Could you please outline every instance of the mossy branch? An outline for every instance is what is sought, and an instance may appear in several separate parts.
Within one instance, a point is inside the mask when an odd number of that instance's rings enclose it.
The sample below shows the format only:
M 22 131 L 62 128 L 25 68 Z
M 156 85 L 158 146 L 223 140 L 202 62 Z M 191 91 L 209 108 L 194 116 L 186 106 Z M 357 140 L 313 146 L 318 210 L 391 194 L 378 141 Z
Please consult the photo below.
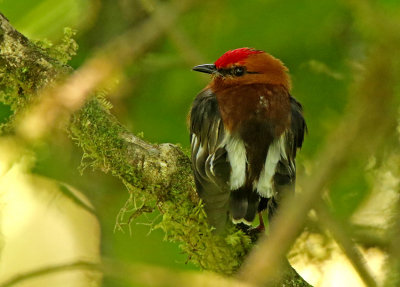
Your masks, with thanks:
M 131 191 L 144 202 L 158 208 L 164 217 L 159 225 L 165 232 L 168 239 L 180 242 L 182 248 L 193 261 L 205 269 L 227 274 L 231 274 L 239 267 L 244 256 L 251 247 L 251 240 L 240 231 L 233 229 L 225 236 L 215 236 L 207 223 L 203 209 L 195 191 L 191 169 L 190 161 L 177 145 L 168 144 L 152 145 L 131 134 L 122 126 L 118 122 L 95 97 L 87 103 L 84 108 L 74 115 L 70 129 L 75 141 L 80 145 L 93 165 L 120 178 Z
M 241 231 L 231 226 L 224 235 L 215 235 L 208 224 L 201 202 L 197 196 L 194 187 L 190 161 L 178 146 L 171 144 L 153 145 L 133 135 L 115 119 L 102 98 L 93 96 L 80 110 L 73 114 L 69 127 L 71 137 L 84 150 L 84 158 L 93 166 L 120 178 L 134 195 L 139 197 L 149 206 L 159 209 L 163 217 L 159 227 L 165 231 L 166 238 L 180 243 L 181 248 L 187 253 L 191 261 L 208 270 L 227 275 L 235 273 L 241 265 L 245 256 L 253 245 L 251 239 Z M 56 85 L 57 80 L 71 73 L 72 69 L 61 62 L 50 57 L 48 51 L 34 44 L 12 27 L 4 16 L 0 14 L 0 70 L 3 102 L 9 104 L 16 116 L 33 102 L 37 101 L 41 89 L 46 88 L 50 85 Z M 285 286 L 310 286 L 290 268 L 284 281 Z M 145 52 L 143 47 L 139 52 Z

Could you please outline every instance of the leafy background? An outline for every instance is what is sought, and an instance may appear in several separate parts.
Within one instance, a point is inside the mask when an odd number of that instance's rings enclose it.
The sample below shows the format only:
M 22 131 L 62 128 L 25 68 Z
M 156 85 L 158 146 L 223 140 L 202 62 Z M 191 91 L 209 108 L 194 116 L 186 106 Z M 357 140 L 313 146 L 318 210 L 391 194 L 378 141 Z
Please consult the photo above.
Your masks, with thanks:
M 159 143 L 166 142 L 179 143 L 187 150 L 189 146 L 186 116 L 194 96 L 205 86 L 209 77 L 191 71 L 191 67 L 197 64 L 213 62 L 227 50 L 246 46 L 264 50 L 279 58 L 289 67 L 293 85 L 292 95 L 303 103 L 309 131 L 298 160 L 299 172 L 307 172 L 316 150 L 324 143 L 326 134 L 333 128 L 345 109 L 350 84 L 354 81 L 353 72 L 359 68 L 359 63 L 366 55 L 366 43 L 372 39 L 346 1 L 295 1 L 262 0 L 246 1 L 235 0 L 231 1 L 201 1 L 179 21 L 177 26 L 148 50 L 144 57 L 128 66 L 117 80 L 118 87 L 109 97 L 114 106 L 112 111 L 122 123 L 136 133 L 143 133 L 146 140 Z M 182 269 L 196 269 L 180 251 L 177 245 L 163 241 L 163 233 L 159 230 L 151 230 L 149 223 L 157 219 L 157 214 L 142 216 L 121 231 L 115 229 L 117 214 L 128 198 L 125 187 L 112 176 L 86 169 L 81 176 L 78 168 L 81 162 L 82 152 L 61 132 L 51 140 L 35 147 L 36 161 L 34 168 L 35 173 L 70 184 L 86 194 L 95 207 L 101 226 L 101 251 L 104 256 L 128 262 L 142 262 Z M 77 30 L 76 40 L 79 46 L 78 53 L 69 64 L 77 69 L 87 58 L 108 41 L 147 17 L 154 5 L 153 1 L 105 0 L 7 0 L 0 2 L 0 10 L 18 30 L 31 39 L 42 40 L 46 39 L 55 43 L 61 39 L 64 27 L 70 27 Z M 345 219 L 350 217 L 367 194 L 370 187 L 364 172 L 368 158 L 363 161 L 356 161 L 345 167 L 344 175 L 332 187 L 329 200 L 336 215 Z M 378 3 L 389 17 L 400 16 L 400 6 L 396 0 L 383 0 Z M 5 122 L 9 114 L 8 106 L 0 106 L 1 121 Z M 124 286 L 106 279 L 104 286 Z

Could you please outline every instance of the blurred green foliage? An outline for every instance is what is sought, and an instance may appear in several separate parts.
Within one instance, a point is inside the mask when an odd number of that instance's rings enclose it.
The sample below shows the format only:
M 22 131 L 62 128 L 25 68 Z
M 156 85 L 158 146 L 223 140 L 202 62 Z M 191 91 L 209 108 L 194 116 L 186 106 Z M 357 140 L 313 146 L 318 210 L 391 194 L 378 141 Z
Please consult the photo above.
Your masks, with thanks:
M 246 46 L 264 50 L 281 59 L 290 70 L 293 84 L 292 95 L 302 102 L 309 130 L 303 149 L 299 154 L 299 172 L 305 172 L 308 162 L 323 143 L 330 130 L 334 128 L 345 107 L 354 69 L 366 53 L 365 44 L 368 37 L 346 1 L 276 0 L 226 1 L 202 1 L 181 19 L 173 32 L 157 42 L 142 59 L 127 66 L 118 88 L 110 97 L 114 107 L 113 112 L 121 122 L 135 132 L 143 132 L 146 139 L 152 142 L 166 142 L 179 143 L 185 148 L 189 147 L 186 116 L 194 96 L 204 87 L 208 80 L 207 76 L 192 72 L 191 67 L 199 63 L 199 59 L 212 63 L 227 50 Z M 106 256 L 126 261 L 137 261 L 171 266 L 175 268 L 195 268 L 184 264 L 187 258 L 179 250 L 178 246 L 162 241 L 163 234 L 159 229 L 147 235 L 150 227 L 146 225 L 158 215 L 150 215 L 139 218 L 131 226 L 132 234 L 113 231 L 117 214 L 128 197 L 124 186 L 117 180 L 101 173 L 87 170 L 81 176 L 78 170 L 82 153 L 69 139 L 61 135 L 55 135 L 53 140 L 36 147 L 37 163 L 34 171 L 77 187 L 86 193 L 95 206 L 102 228 L 102 252 Z M 80 48 L 70 63 L 76 69 L 102 45 L 150 15 L 152 4 L 144 0 L 35 0 L 1 0 L 0 10 L 18 30 L 31 39 L 40 40 L 61 41 L 65 26 L 77 30 L 76 40 Z M 330 195 L 331 202 L 335 213 L 344 218 L 349 217 L 365 196 L 369 188 L 363 172 L 367 159 L 342 168 L 346 174 L 333 185 Z M 379 2 L 388 14 L 400 17 L 398 0 Z M 9 107 L 0 105 L 0 123 L 9 115 Z M 184 41 L 173 36 L 174 32 L 184 36 Z

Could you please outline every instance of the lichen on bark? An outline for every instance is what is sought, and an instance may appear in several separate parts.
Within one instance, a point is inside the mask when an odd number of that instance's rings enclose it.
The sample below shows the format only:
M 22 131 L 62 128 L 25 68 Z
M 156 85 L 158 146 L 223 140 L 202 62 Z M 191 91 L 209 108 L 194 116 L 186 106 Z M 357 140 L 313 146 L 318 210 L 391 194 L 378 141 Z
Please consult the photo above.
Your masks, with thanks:
M 67 29 L 65 36 L 60 46 L 56 45 L 52 47 L 48 47 L 47 51 L 41 47 L 32 42 L 13 28 L 5 17 L 0 13 L 0 82 L 0 101 L 11 108 L 12 114 L 7 123 L 3 123 L 0 127 L 0 131 L 5 132 L 12 130 L 16 113 L 19 114 L 34 101 L 37 99 L 40 90 L 45 87 L 52 85 L 59 79 L 69 74 L 73 69 L 65 64 L 67 63 L 51 57 L 47 53 L 59 54 L 63 54 L 65 58 L 74 54 L 73 50 L 77 48 L 73 43 L 73 39 L 68 37 L 74 34 Z M 67 46 L 67 42 L 72 44 Z

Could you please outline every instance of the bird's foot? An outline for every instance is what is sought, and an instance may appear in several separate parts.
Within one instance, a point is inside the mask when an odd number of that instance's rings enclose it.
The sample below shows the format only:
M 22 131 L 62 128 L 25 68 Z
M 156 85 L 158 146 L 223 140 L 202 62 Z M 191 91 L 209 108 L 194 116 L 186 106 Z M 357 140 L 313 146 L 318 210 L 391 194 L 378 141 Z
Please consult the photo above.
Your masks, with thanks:
M 263 235 L 265 232 L 265 227 L 261 212 L 259 212 L 259 225 L 256 227 L 249 227 L 245 230 L 243 230 L 246 234 L 250 236 L 253 242 L 257 241 L 261 235 Z

